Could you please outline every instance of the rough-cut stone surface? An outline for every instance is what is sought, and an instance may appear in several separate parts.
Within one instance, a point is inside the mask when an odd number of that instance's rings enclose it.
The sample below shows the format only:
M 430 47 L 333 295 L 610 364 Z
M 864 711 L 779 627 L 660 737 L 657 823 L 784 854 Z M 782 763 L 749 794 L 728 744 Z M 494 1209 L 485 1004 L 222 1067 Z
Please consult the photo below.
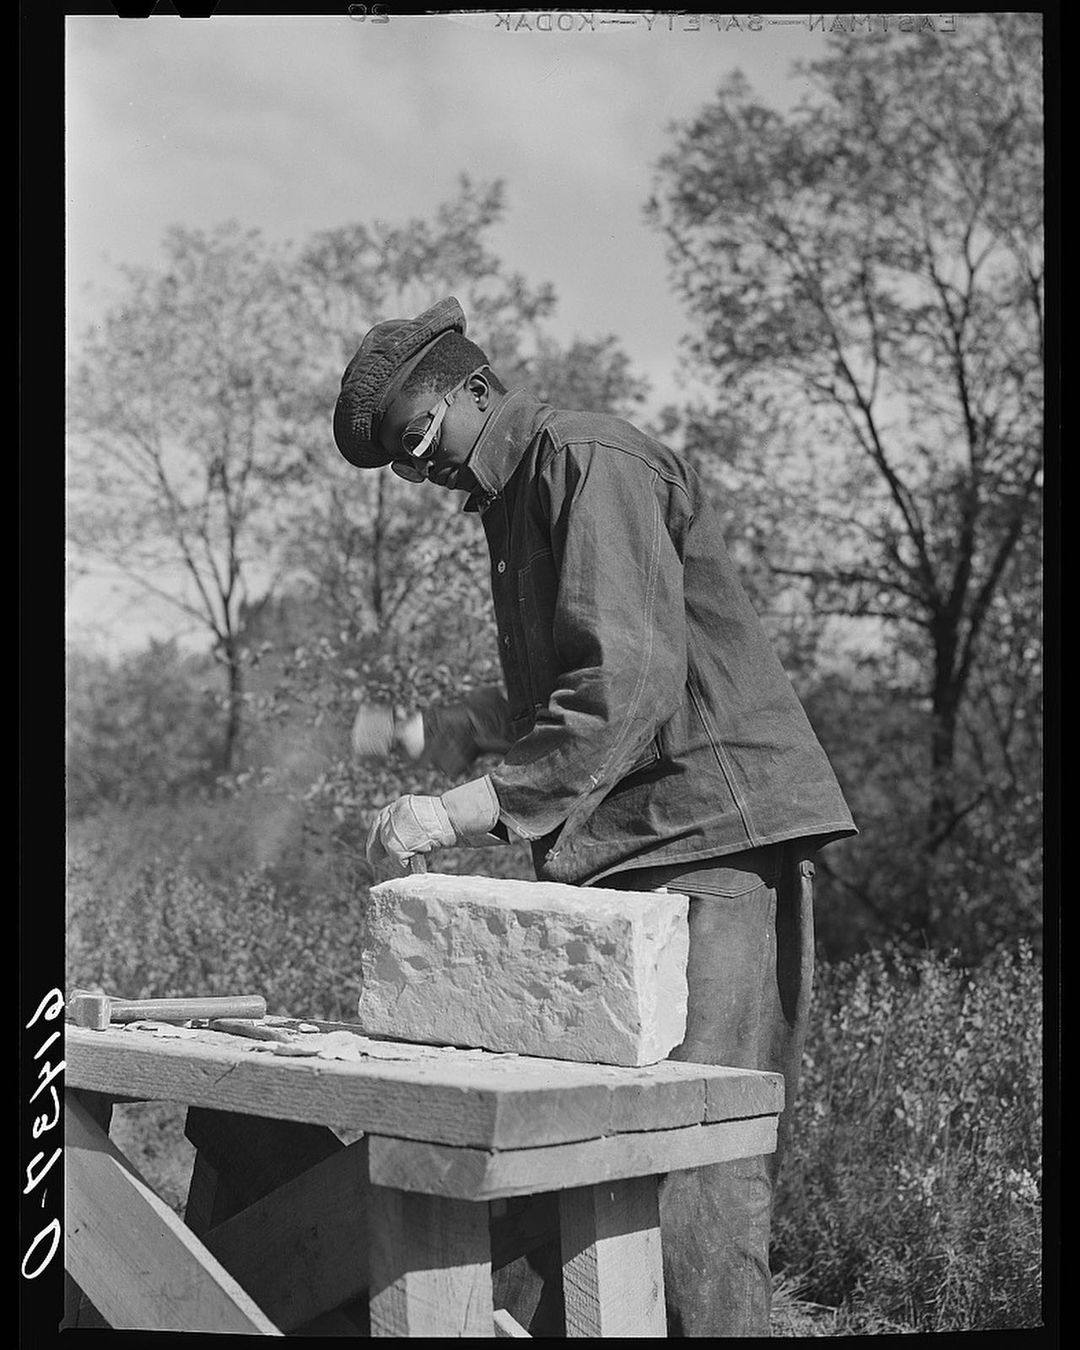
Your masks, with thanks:
M 581 1061 L 637 1066 L 661 1061 L 684 1038 L 687 1002 L 688 899 L 683 895 L 584 888 L 558 884 L 427 873 L 386 881 L 371 888 L 362 965 L 363 988 L 358 1007 L 360 1026 L 371 1035 Z

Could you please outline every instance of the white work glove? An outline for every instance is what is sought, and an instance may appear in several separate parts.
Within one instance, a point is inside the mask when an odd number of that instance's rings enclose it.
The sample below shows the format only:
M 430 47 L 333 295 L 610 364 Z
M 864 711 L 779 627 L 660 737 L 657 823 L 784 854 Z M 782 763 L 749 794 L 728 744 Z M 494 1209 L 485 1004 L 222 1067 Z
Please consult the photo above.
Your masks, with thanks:
M 406 795 L 398 798 L 381 809 L 370 828 L 366 846 L 367 860 L 378 871 L 390 869 L 403 875 L 410 859 L 416 854 L 426 854 L 437 848 L 457 846 L 483 846 L 507 842 L 506 838 L 491 833 L 499 819 L 499 802 L 490 779 L 486 774 L 438 796 Z

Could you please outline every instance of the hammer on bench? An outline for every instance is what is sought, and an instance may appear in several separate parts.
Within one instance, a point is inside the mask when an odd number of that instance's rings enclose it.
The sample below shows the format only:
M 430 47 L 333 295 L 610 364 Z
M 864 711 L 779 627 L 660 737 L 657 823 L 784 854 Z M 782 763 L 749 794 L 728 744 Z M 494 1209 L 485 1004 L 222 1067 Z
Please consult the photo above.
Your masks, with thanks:
M 236 1018 L 260 1019 L 266 1016 L 266 1000 L 261 996 L 247 996 L 126 1000 L 77 991 L 68 1003 L 68 1016 L 76 1025 L 93 1029 L 104 1029 L 111 1024 L 148 1020 L 167 1022 L 182 1022 L 199 1019 Z

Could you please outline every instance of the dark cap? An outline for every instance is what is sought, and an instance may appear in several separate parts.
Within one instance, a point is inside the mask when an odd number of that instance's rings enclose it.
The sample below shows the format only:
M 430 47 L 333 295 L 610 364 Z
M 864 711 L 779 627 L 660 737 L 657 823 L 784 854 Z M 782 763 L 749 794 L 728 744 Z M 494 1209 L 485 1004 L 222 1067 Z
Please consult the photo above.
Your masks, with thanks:
M 334 437 L 341 454 L 352 464 L 362 469 L 387 465 L 392 459 L 378 443 L 379 423 L 411 372 L 434 343 L 449 332 L 465 333 L 466 319 L 457 298 L 449 297 L 440 301 L 414 319 L 392 319 L 375 325 L 366 335 L 344 372 L 333 418 Z

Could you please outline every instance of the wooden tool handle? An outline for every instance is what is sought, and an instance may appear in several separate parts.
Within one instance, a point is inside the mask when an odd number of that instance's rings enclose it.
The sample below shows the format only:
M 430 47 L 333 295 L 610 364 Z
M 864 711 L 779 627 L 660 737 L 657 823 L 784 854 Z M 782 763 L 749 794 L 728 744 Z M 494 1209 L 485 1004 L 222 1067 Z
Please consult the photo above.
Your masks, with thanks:
M 184 1021 L 192 1019 L 243 1018 L 261 1019 L 266 1015 L 266 1000 L 261 996 L 236 996 L 230 997 L 188 998 L 136 1000 L 110 1000 L 109 1020 L 115 1023 L 141 1020 Z
M 427 869 L 425 855 L 417 853 L 412 855 L 409 859 L 408 865 L 410 874 L 421 874 L 426 873 Z

